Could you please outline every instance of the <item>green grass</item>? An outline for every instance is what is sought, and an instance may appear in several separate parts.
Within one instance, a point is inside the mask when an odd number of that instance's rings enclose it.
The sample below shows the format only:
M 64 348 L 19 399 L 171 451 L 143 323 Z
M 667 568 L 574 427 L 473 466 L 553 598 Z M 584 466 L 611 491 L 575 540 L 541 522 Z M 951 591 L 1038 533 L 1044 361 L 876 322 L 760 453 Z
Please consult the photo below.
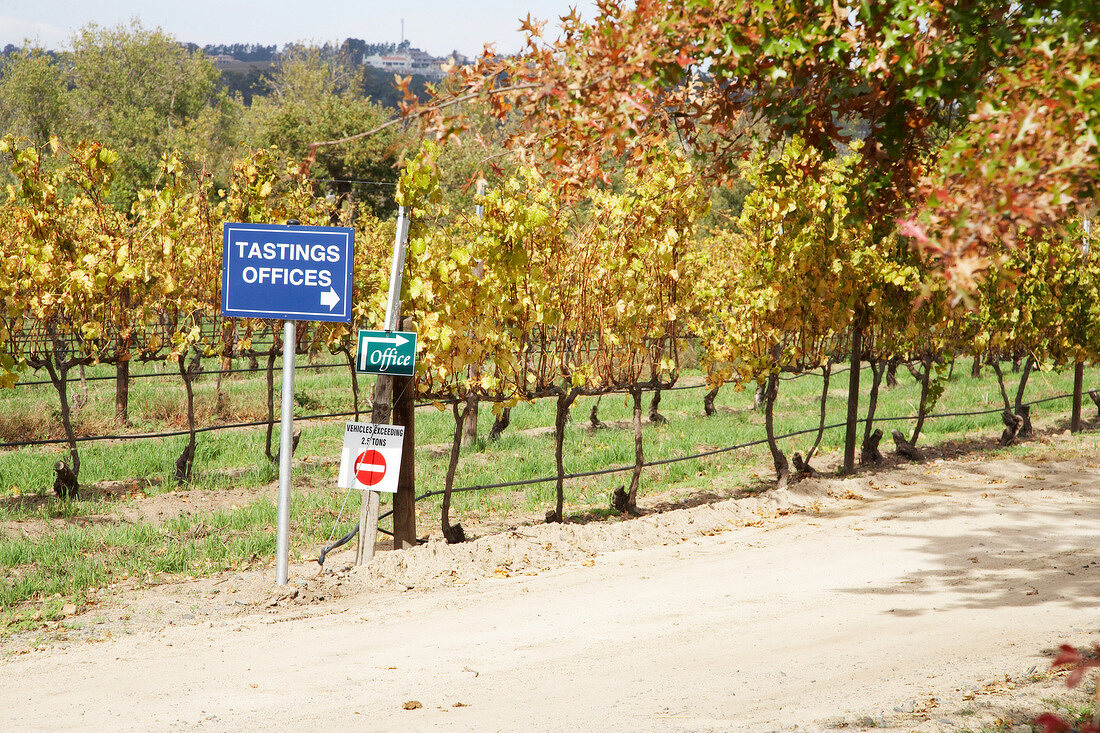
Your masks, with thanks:
M 44 497 L 20 503 L 16 495 L 52 495 L 53 463 L 68 454 L 61 446 L 0 450 L 0 522 L 38 524 L 27 539 L 19 529 L 0 527 L 0 623 L 14 629 L 56 616 L 64 602 L 81 602 L 87 590 L 124 579 L 142 583 L 273 562 L 275 515 L 271 485 L 278 471 L 264 456 L 265 427 L 199 433 L 192 490 L 256 489 L 255 497 L 237 508 L 174 518 L 161 524 L 118 520 L 116 502 L 104 500 L 61 501 Z M 720 413 L 708 419 L 702 411 L 703 389 L 665 391 L 659 409 L 669 420 L 667 425 L 644 424 L 644 448 L 647 461 L 671 458 L 758 440 L 764 435 L 762 414 L 752 410 L 752 392 L 725 386 L 715 401 Z M 343 419 L 297 424 L 303 430 L 294 471 L 295 492 L 292 504 L 292 552 L 308 558 L 334 533 L 350 529 L 359 503 L 354 496 L 336 528 L 336 519 L 347 492 L 335 488 L 338 456 L 343 437 Z M 524 434 L 553 423 L 552 399 L 515 406 L 511 425 L 501 439 L 463 452 L 456 478 L 456 487 L 493 484 L 554 475 L 552 433 Z M 174 490 L 174 461 L 186 443 L 186 437 L 80 443 L 82 484 L 136 480 L 146 496 Z M 764 487 L 771 476 L 765 445 L 646 469 L 641 499 L 659 490 L 674 500 L 714 490 L 716 477 L 721 476 L 724 495 Z M 625 395 L 605 395 L 600 402 L 599 418 L 614 427 L 591 432 L 587 420 L 594 398 L 579 398 L 565 440 L 565 471 L 577 473 L 633 464 L 632 404 Z M 994 409 L 992 414 L 928 420 L 919 443 L 926 445 L 1000 431 L 999 392 L 991 372 L 975 381 L 960 367 L 937 405 L 936 413 Z M 521 487 L 459 493 L 452 503 L 452 522 L 520 513 L 536 518 L 554 504 L 553 481 Z M 428 407 L 417 410 L 416 493 L 442 489 L 454 424 L 450 411 Z M 134 380 L 130 400 L 134 432 L 179 429 L 183 390 L 178 378 Z M 310 369 L 298 368 L 295 386 L 299 414 L 351 410 L 350 380 L 345 369 Z M 775 421 L 778 434 L 813 429 L 817 425 L 821 379 L 813 375 L 781 382 Z M 8 426 L 40 423 L 55 433 L 52 387 L 44 386 L 2 391 L 0 405 Z M 608 498 L 613 489 L 629 481 L 629 472 L 571 480 L 566 483 L 567 516 L 608 517 Z M 266 415 L 266 387 L 262 374 L 228 377 L 225 390 L 237 412 L 222 418 L 233 421 Z M 113 381 L 89 382 L 89 400 L 82 412 L 82 425 L 121 430 L 113 421 Z M 880 393 L 878 418 L 914 415 L 920 390 L 903 368 L 900 386 Z M 1032 374 L 1028 400 L 1070 392 L 1073 374 Z M 847 373 L 834 375 L 827 401 L 827 423 L 842 423 L 847 404 Z M 206 374 L 196 387 L 201 423 L 213 420 L 214 378 Z M 439 496 L 417 504 L 421 535 L 438 526 Z M 1033 407 L 1033 421 L 1050 415 L 1068 419 L 1069 399 Z M 843 429 L 826 431 L 820 451 L 835 454 L 842 450 Z M 813 433 L 780 441 L 788 455 L 811 447 Z M 480 434 L 486 434 L 493 418 L 490 404 L 481 405 Z M 910 421 L 880 423 L 888 437 L 893 428 L 910 433 Z M 363 406 L 372 380 L 360 379 Z M 866 408 L 869 379 L 864 376 L 861 410 Z M 1087 370 L 1086 386 L 1098 380 L 1096 370 Z M 89 373 L 110 371 L 96 366 Z

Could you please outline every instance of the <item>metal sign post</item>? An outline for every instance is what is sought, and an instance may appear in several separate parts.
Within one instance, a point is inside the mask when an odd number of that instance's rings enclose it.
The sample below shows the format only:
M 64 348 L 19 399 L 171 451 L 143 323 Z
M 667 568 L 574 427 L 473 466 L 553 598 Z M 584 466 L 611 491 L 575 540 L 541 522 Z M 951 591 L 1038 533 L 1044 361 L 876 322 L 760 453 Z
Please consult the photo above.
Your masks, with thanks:
M 351 319 L 352 265 L 355 232 L 352 228 L 300 226 L 293 220 L 284 225 L 241 223 L 224 224 L 221 313 L 222 317 L 245 317 L 284 320 L 278 499 L 276 538 L 276 583 L 283 586 L 288 582 L 290 493 L 293 443 L 294 371 L 296 345 L 296 321 L 304 320 L 348 323 Z
M 277 516 L 276 551 L 276 581 L 279 586 L 288 583 L 289 540 L 289 513 L 293 442 L 293 408 L 296 325 L 294 321 L 286 320 L 284 324 L 282 389 L 280 435 L 278 505 Z

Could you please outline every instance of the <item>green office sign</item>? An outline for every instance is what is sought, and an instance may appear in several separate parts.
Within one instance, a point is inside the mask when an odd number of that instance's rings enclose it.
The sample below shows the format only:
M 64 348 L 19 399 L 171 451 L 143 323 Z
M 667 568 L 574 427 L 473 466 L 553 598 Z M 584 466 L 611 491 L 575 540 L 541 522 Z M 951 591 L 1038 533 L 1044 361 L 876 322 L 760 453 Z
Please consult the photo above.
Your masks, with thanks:
M 392 376 L 410 376 L 414 375 L 417 334 L 413 332 L 359 330 L 356 372 Z

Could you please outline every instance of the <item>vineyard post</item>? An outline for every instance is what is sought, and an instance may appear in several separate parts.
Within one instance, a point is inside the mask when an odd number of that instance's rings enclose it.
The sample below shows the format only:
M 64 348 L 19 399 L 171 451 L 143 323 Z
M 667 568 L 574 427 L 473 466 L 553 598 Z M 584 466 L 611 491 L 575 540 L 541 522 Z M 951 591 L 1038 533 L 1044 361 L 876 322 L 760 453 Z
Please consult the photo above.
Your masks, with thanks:
M 476 396 L 469 408 L 463 430 L 462 446 L 467 447 L 475 445 L 477 441 L 479 405 Z M 485 197 L 487 183 L 484 178 L 479 178 L 476 185 L 476 196 Z M 484 277 L 484 262 L 480 261 L 475 264 L 474 269 L 479 278 Z M 475 208 L 477 219 L 484 219 L 484 207 L 483 203 L 478 203 Z M 471 376 L 476 380 L 480 375 L 478 366 L 470 366 Z
M 405 426 L 403 445 L 396 492 L 393 497 L 393 533 L 395 549 L 402 549 L 416 545 L 415 486 L 415 420 L 414 377 L 394 376 L 394 404 L 392 412 L 393 424 Z M 406 319 L 403 330 L 414 330 L 412 319 Z
M 843 467 L 843 472 L 848 475 L 855 470 L 855 449 L 858 425 L 858 406 L 860 373 L 860 362 L 862 347 L 862 329 L 863 315 L 859 312 L 853 322 L 852 333 L 848 406 Z
M 1075 433 L 1081 431 L 1081 418 L 1084 364 L 1082 361 L 1078 360 L 1075 364 L 1071 422 L 1071 432 Z
M 391 332 L 398 330 L 400 317 L 402 277 L 406 254 L 406 248 L 409 222 L 405 207 L 400 205 L 396 229 L 388 298 L 384 326 L 384 331 Z M 380 497 L 377 491 L 364 491 L 359 518 L 359 531 L 356 561 L 356 565 L 363 565 L 373 557 L 377 532 L 378 509 Z M 403 449 L 411 454 L 415 446 L 415 442 L 407 433 L 404 440 Z M 389 395 L 393 395 L 393 376 L 379 375 L 377 379 L 379 383 L 386 381 L 390 384 Z M 400 547 L 397 532 L 396 496 L 395 499 L 394 527 L 395 531 L 395 547 Z M 378 421 L 376 411 L 372 416 L 372 421 Z M 392 415 L 392 410 L 386 410 L 387 413 Z M 376 389 L 376 395 L 383 391 Z M 403 457 L 402 464 L 406 463 Z

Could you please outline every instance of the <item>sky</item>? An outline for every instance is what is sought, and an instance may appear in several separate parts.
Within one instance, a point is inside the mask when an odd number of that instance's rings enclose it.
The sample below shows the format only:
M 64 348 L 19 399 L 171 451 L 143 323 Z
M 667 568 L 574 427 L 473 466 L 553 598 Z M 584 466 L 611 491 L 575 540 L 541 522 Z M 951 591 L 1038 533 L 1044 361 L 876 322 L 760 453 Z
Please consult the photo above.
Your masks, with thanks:
M 349 37 L 363 39 L 369 43 L 401 41 L 402 23 L 409 43 L 436 56 L 456 50 L 471 56 L 480 52 L 485 42 L 494 42 L 499 53 L 519 51 L 523 37 L 518 31 L 519 19 L 530 13 L 533 18 L 548 20 L 553 24 L 574 5 L 587 20 L 594 15 L 595 0 L 380 0 L 323 0 L 311 3 L 298 0 L 267 0 L 260 2 L 233 0 L 0 0 L 0 48 L 10 43 L 21 46 L 27 38 L 50 50 L 66 49 L 75 31 L 91 22 L 105 28 L 128 24 L 136 17 L 146 29 L 160 28 L 180 41 L 207 44 L 252 43 L 282 46 L 289 42 L 340 42 Z

